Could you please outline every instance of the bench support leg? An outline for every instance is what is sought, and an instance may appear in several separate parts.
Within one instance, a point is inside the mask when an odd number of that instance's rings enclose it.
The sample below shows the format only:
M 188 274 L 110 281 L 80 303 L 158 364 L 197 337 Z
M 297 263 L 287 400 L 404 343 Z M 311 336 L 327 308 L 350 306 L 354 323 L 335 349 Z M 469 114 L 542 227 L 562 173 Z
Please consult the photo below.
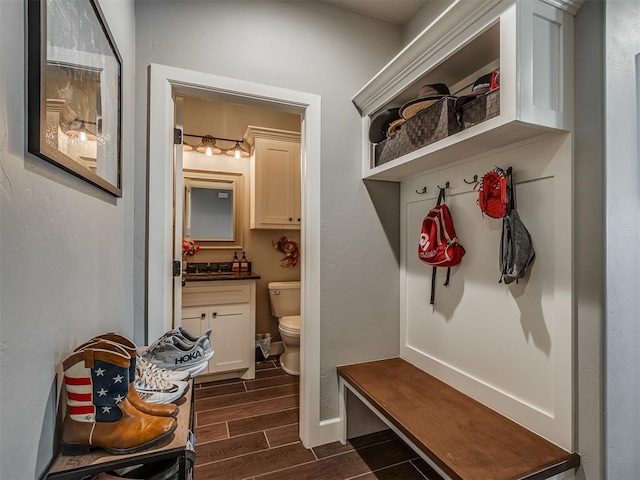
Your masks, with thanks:
M 341 427 L 340 428 L 340 442 L 344 445 L 346 444 L 348 432 L 347 431 L 347 397 L 346 384 L 342 378 L 339 378 L 339 415 Z

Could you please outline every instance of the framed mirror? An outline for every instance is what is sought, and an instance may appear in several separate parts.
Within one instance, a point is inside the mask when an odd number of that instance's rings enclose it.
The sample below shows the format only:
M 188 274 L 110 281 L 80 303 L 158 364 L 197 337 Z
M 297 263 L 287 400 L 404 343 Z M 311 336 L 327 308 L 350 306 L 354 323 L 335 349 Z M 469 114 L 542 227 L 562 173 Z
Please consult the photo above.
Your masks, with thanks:
M 28 151 L 118 197 L 122 196 L 121 181 L 121 58 L 98 3 L 94 0 L 28 0 Z
M 183 174 L 183 204 L 184 208 L 183 217 L 183 237 L 193 239 L 199 244 L 201 249 L 221 249 L 242 248 L 242 231 L 239 216 L 241 211 L 242 197 L 242 174 L 223 173 L 184 169 Z

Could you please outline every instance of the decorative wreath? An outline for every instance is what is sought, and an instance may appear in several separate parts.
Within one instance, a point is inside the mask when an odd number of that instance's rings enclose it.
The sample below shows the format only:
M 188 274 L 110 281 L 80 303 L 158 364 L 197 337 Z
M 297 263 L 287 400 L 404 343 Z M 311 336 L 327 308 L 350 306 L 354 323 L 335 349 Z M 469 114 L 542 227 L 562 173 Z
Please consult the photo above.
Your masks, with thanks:
M 300 251 L 298 243 L 292 240 L 290 240 L 283 234 L 280 239 L 276 242 L 272 242 L 274 249 L 284 254 L 285 256 L 280 263 L 281 268 L 294 268 L 298 263 L 300 255 Z
M 192 256 L 196 254 L 200 249 L 200 247 L 195 241 L 191 239 L 186 238 L 182 240 L 182 251 L 183 257 L 188 256 Z

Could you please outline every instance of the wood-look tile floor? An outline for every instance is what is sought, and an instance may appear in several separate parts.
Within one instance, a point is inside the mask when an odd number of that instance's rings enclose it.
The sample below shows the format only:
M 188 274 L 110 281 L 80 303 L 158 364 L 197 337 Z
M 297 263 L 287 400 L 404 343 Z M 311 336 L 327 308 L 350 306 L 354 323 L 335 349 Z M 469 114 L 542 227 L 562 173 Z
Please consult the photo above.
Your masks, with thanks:
M 299 396 L 299 377 L 287 375 L 275 360 L 257 363 L 255 380 L 236 379 L 197 385 L 195 392 L 196 463 L 194 476 L 196 480 L 398 480 L 436 480 L 441 478 L 390 430 L 351 440 L 346 446 L 338 442 L 309 449 L 304 448 L 298 436 Z

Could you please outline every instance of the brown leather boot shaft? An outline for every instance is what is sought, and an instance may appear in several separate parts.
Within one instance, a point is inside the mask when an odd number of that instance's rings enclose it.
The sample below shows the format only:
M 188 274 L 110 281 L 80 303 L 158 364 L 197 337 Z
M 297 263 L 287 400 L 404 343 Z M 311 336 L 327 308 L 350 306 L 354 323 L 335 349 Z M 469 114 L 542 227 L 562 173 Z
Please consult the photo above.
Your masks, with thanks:
M 140 397 L 132 382 L 129 387 L 129 393 L 127 398 L 132 405 L 137 409 L 146 414 L 165 417 L 175 417 L 179 411 L 179 408 L 174 404 L 152 404 L 145 401 Z

